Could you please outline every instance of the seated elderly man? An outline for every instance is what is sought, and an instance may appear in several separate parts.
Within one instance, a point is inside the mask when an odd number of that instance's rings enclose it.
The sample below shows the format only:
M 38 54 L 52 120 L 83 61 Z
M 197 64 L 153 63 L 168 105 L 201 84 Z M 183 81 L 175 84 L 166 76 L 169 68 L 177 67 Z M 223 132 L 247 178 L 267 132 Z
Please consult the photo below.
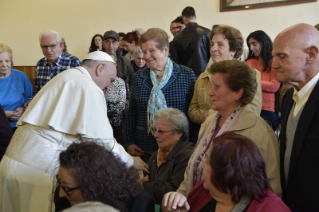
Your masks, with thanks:
M 125 152 L 124 148 L 113 139 L 113 132 L 107 117 L 107 109 L 103 92 L 102 90 L 108 88 L 116 75 L 116 66 L 112 58 L 104 52 L 97 51 L 89 54 L 83 61 L 82 65 L 73 69 L 68 70 L 60 74 L 44 86 L 35 97 L 17 124 L 18 128 L 15 133 L 0 164 L 0 211 L 13 212 L 37 212 L 52 211 L 50 198 L 52 193 L 54 179 L 52 176 L 57 172 L 59 152 L 67 148 L 74 140 L 85 141 L 97 141 L 119 156 L 127 165 L 147 171 L 147 165 L 138 158 L 133 158 Z

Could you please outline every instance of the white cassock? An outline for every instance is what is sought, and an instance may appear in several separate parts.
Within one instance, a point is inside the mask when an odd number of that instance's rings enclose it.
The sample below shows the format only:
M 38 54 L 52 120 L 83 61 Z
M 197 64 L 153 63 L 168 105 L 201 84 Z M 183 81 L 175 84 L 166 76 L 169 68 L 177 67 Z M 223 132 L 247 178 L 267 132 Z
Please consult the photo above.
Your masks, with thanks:
M 52 203 L 55 177 L 57 173 L 59 165 L 58 161 L 59 153 L 64 150 L 75 140 L 82 141 L 98 141 L 108 149 L 119 156 L 121 160 L 129 166 L 133 166 L 133 159 L 113 137 L 113 132 L 107 117 L 107 110 L 105 98 L 101 89 L 95 84 L 87 70 L 81 66 L 73 69 L 67 70 L 59 74 L 45 85 L 35 97 L 17 124 L 18 128 L 15 133 L 0 164 L 0 212 L 36 212 L 55 211 Z

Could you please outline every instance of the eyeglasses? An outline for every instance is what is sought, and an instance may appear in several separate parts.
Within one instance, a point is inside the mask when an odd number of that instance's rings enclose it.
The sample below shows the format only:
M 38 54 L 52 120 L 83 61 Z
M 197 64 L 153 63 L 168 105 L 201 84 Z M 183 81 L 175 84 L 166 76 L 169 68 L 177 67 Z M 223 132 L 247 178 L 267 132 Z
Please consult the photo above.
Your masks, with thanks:
M 162 134 L 166 133 L 173 131 L 176 131 L 174 130 L 169 130 L 167 131 L 159 130 L 155 128 L 153 128 L 153 132 L 155 135 L 156 132 L 161 135 L 164 135 Z
M 54 50 L 57 46 L 59 43 L 58 41 L 58 43 L 54 45 L 44 46 L 41 45 L 41 48 L 44 50 L 48 50 L 50 48 L 52 50 Z
M 63 191 L 69 196 L 71 195 L 68 193 L 79 188 L 81 186 L 78 186 L 74 188 L 66 189 L 63 185 L 62 187 L 61 181 L 58 175 L 56 175 L 56 179 L 59 187 L 62 188 Z

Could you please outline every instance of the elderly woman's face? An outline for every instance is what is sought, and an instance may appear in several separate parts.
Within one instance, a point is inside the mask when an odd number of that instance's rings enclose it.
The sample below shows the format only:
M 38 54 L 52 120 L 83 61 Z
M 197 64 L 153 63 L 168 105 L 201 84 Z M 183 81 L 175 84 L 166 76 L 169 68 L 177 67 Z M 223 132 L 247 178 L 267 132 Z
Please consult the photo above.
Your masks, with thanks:
M 138 54 L 137 54 L 134 60 L 136 65 L 140 68 L 144 67 L 145 63 L 145 61 L 143 57 L 143 55 L 144 54 L 140 53 Z
M 60 186 L 59 197 L 65 197 L 69 201 L 71 205 L 77 204 L 85 201 L 82 195 L 82 193 L 79 187 L 79 183 L 77 181 L 68 169 L 64 168 L 60 166 L 58 174 L 61 183 Z M 66 189 L 67 191 L 67 192 L 65 191 Z
M 164 150 L 165 151 L 169 151 L 180 139 L 183 133 L 177 132 L 172 128 L 172 123 L 165 118 L 160 118 L 158 119 L 157 119 L 154 131 L 156 131 L 155 132 L 154 136 L 158 144 L 158 147 Z
M 166 62 L 167 64 L 168 54 L 168 48 L 166 47 L 165 46 L 163 50 L 156 48 L 156 43 L 152 40 L 150 40 L 142 44 L 142 48 L 144 59 L 147 65 L 150 69 L 157 70 L 165 70 Z
M 217 73 L 212 75 L 212 86 L 208 93 L 211 98 L 212 105 L 212 109 L 219 111 L 220 113 L 223 111 L 227 111 L 234 108 L 234 109 L 238 106 L 239 102 L 238 102 L 241 96 L 241 92 L 236 92 L 231 90 L 227 84 L 225 82 L 225 78 L 226 78 L 225 74 Z
M 11 60 L 8 52 L 3 52 L 1 53 L 0 54 L 0 78 L 9 76 L 11 73 Z
M 214 63 L 216 63 L 220 61 L 229 60 L 233 59 L 235 54 L 235 52 L 230 50 L 229 42 L 228 41 L 223 34 L 219 33 L 218 33 L 213 36 L 210 46 L 210 51 L 211 57 Z

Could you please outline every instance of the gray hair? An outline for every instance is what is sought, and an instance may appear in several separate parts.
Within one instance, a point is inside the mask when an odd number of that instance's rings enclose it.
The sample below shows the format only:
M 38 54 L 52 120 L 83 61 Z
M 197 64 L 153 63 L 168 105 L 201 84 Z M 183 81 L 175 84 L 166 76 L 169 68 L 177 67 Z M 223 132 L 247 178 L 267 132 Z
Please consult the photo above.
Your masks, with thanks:
M 53 30 L 45 30 L 47 31 L 43 31 L 39 36 L 39 41 L 41 44 L 41 38 L 45 36 L 54 35 L 55 35 L 57 42 L 60 43 L 62 39 L 61 38 L 61 37 L 58 32 L 57 32 Z
M 140 47 L 137 47 L 134 51 L 132 57 L 134 61 L 136 57 L 138 54 L 143 54 L 143 53 Z
M 83 202 L 85 203 L 80 203 L 75 205 L 70 208 L 63 210 L 63 212 L 119 212 L 119 211 L 111 206 L 104 204 L 100 202 Z
M 163 118 L 164 118 L 171 122 L 173 125 L 173 129 L 183 134 L 181 138 L 183 142 L 184 141 L 187 141 L 189 137 L 189 125 L 188 120 L 185 114 L 179 110 L 175 108 L 163 108 L 155 112 L 155 116 L 154 114 L 155 123 L 158 119 Z

